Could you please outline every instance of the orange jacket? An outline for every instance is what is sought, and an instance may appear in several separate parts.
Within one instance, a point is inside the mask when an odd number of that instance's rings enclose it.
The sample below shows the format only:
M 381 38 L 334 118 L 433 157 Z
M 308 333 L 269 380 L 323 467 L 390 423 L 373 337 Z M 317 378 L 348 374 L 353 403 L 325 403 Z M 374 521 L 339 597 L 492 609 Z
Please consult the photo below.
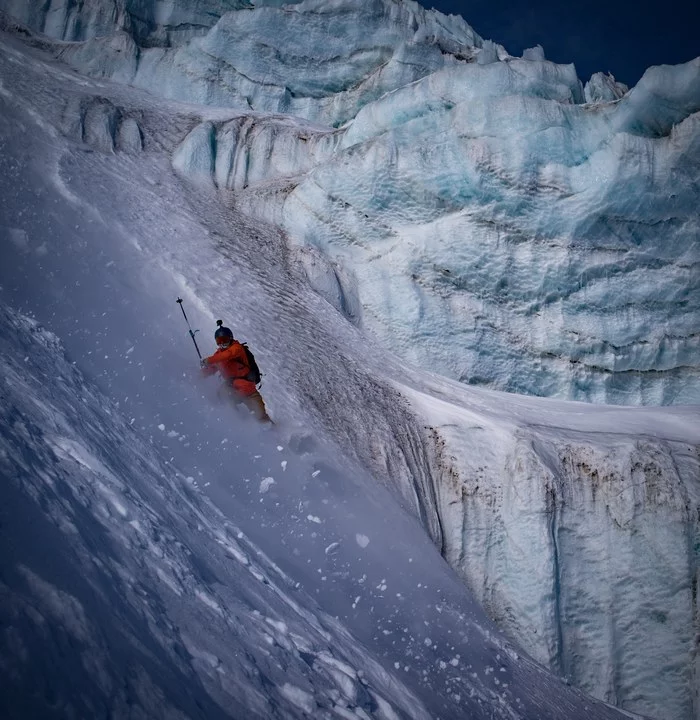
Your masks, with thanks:
M 255 383 L 246 379 L 250 369 L 245 351 L 241 343 L 234 340 L 230 346 L 224 349 L 220 348 L 212 355 L 203 359 L 203 371 L 206 376 L 218 372 L 232 385 L 235 390 L 245 396 L 249 396 L 255 393 L 257 389 Z

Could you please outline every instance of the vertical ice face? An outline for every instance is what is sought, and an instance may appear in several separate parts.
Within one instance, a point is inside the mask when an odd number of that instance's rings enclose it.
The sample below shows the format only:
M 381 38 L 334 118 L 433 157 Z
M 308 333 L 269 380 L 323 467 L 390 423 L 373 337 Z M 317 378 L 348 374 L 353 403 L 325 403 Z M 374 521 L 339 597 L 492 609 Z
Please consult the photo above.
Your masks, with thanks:
M 166 46 L 177 45 L 205 32 L 226 12 L 245 8 L 252 9 L 252 4 L 246 0 L 126 0 L 122 3 L 111 0 L 98 0 L 88 3 L 77 3 L 70 0 L 52 0 L 42 3 L 23 0 L 4 0 L 0 5 L 1 9 L 17 20 L 56 39 L 68 41 L 82 41 L 111 34 L 118 29 L 128 31 L 139 44 L 146 46 Z
M 580 87 L 572 69 L 545 63 L 514 60 L 484 65 L 469 64 L 437 72 L 362 109 L 344 135 L 342 151 L 310 173 L 285 202 L 286 221 L 290 235 L 322 247 L 356 273 L 367 325 L 410 359 L 464 381 L 517 392 L 628 404 L 688 403 L 700 397 L 697 189 L 694 181 L 700 161 L 697 110 L 700 106 L 700 62 L 650 71 L 635 89 L 614 104 L 580 105 Z
M 287 113 L 337 126 L 351 119 L 362 106 L 437 69 L 472 58 L 483 41 L 462 18 L 428 11 L 413 1 L 374 0 L 365 3 L 307 0 L 302 4 L 269 2 L 251 4 L 243 0 L 202 0 L 193 4 L 175 0 L 159 3 L 132 0 L 122 7 L 105 0 L 83 7 L 65 3 L 34 6 L 12 0 L 1 0 L 0 8 L 31 27 L 61 40 L 87 41 L 77 55 L 69 52 L 63 56 L 89 72 L 99 63 L 102 75 L 123 79 L 128 69 L 130 83 L 158 91 L 168 97 L 236 108 Z M 125 31 L 136 43 L 129 53 L 111 55 L 105 64 L 104 37 Z
M 696 587 L 700 459 L 697 446 L 686 442 L 637 438 L 624 432 L 625 423 L 620 416 L 619 432 L 575 432 L 543 427 L 498 435 L 493 428 L 442 424 L 439 432 L 446 442 L 444 454 L 437 457 L 438 497 L 445 554 L 492 616 L 538 660 L 595 696 L 648 717 L 684 719 L 695 717 L 697 677 L 693 662 L 694 630 L 698 610 Z M 611 425 L 600 419 L 598 430 Z

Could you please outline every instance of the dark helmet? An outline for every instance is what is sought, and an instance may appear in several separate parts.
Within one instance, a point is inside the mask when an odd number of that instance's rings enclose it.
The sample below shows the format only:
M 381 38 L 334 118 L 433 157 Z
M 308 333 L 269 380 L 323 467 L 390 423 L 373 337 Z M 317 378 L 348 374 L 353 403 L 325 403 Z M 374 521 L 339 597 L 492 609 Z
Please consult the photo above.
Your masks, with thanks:
M 227 347 L 233 340 L 233 334 L 231 330 L 223 325 L 223 320 L 217 320 L 217 329 L 215 332 L 215 340 L 217 345 Z

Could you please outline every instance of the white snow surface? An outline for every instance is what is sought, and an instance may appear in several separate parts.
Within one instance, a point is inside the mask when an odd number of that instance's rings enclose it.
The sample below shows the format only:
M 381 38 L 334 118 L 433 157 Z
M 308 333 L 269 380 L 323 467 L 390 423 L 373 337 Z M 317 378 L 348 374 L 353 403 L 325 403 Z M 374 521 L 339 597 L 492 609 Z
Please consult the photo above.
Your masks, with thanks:
M 698 716 L 696 658 L 700 416 L 699 407 L 645 408 L 598 406 L 506 394 L 467 386 L 405 362 L 412 333 L 401 330 L 391 353 L 369 329 L 381 330 L 380 312 L 370 324 L 369 291 L 393 328 L 412 313 L 392 296 L 404 276 L 398 271 L 421 244 L 380 255 L 397 276 L 382 284 L 362 255 L 328 255 L 319 230 L 313 250 L 298 244 L 321 206 L 329 209 L 327 229 L 351 210 L 326 204 L 324 182 L 375 187 L 373 218 L 400 207 L 380 198 L 387 185 L 372 178 L 400 125 L 380 130 L 360 117 L 343 131 L 288 117 L 247 114 L 168 101 L 135 88 L 80 75 L 44 52 L 54 44 L 3 34 L 0 55 L 2 382 L 2 633 L 3 713 L 10 716 L 123 715 L 136 706 L 147 717 L 612 718 L 622 714 L 572 688 L 568 683 L 620 707 L 657 718 L 684 719 Z M 277 427 L 262 430 L 217 401 L 216 381 L 199 379 L 194 350 L 175 299 L 179 295 L 207 353 L 215 318 L 223 317 L 254 349 L 265 374 L 263 392 Z M 562 104 L 576 74 L 538 59 L 519 61 L 525 70 L 513 74 L 496 51 L 491 63 L 458 65 L 461 73 L 488 73 L 514 84 L 550 80 L 562 97 L 550 107 L 622 121 L 649 108 L 626 94 L 631 111 Z M 696 68 L 693 64 L 661 73 L 648 87 L 665 88 L 667 121 L 673 126 Z M 696 114 L 659 139 L 624 132 L 622 142 L 664 142 L 691 155 L 697 149 Z M 457 89 L 447 70 L 392 94 L 384 122 L 403 101 L 412 113 L 424 84 Z M 268 145 L 238 166 L 240 134 Z M 657 182 L 686 168 L 669 149 Z M 688 308 L 694 296 L 678 267 L 671 271 Z M 590 332 L 607 324 L 587 304 Z M 443 123 L 446 115 L 430 114 L 406 122 Z M 406 232 L 392 244 L 421 234 L 408 217 Z M 685 210 L 694 187 L 679 182 Z M 438 325 L 431 330 L 431 348 L 443 337 Z M 693 373 L 677 380 L 692 393 Z

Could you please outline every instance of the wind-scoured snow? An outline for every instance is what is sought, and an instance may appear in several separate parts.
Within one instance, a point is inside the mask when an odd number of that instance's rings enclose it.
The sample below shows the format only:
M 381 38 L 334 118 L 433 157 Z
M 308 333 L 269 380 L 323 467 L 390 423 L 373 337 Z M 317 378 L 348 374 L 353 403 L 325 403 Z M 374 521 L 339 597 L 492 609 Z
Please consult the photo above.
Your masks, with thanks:
M 6 34 L 0 56 L 2 227 L 1 296 L 14 309 L 3 318 L 3 371 L 15 383 L 3 386 L 5 492 L 23 513 L 34 512 L 47 534 L 39 547 L 68 548 L 77 561 L 57 566 L 70 576 L 91 577 L 96 588 L 122 583 L 104 602 L 50 573 L 26 523 L 6 524 L 13 551 L 7 588 L 13 608 L 32 606 L 48 623 L 26 624 L 24 611 L 14 610 L 3 643 L 18 661 L 37 656 L 22 649 L 47 641 L 37 627 L 62 628 L 48 639 L 93 688 L 87 696 L 63 695 L 79 709 L 110 702 L 114 678 L 130 677 L 124 700 L 156 713 L 162 699 L 186 716 L 211 716 L 240 702 L 243 717 L 267 716 L 372 717 L 613 717 L 615 712 L 564 687 L 503 640 L 475 604 L 472 595 L 527 652 L 572 683 L 620 707 L 660 718 L 691 718 L 697 711 L 695 654 L 700 415 L 696 406 L 661 409 L 599 407 L 503 394 L 469 387 L 406 364 L 400 341 L 389 354 L 369 333 L 365 288 L 374 260 L 355 273 L 344 257 L 299 244 L 290 224 L 286 235 L 260 218 L 289 224 L 288 204 L 312 188 L 311 177 L 349 183 L 337 155 L 345 153 L 357 183 L 379 166 L 362 156 L 400 126 L 348 148 L 342 145 L 352 126 L 340 130 L 291 118 L 172 103 L 137 89 L 88 78 Z M 202 349 L 211 352 L 214 320 L 222 316 L 252 346 L 265 374 L 262 392 L 279 428 L 262 432 L 217 402 L 216 381 L 199 379 L 195 352 L 174 298 L 182 295 Z M 164 563 L 135 565 L 150 546 L 115 528 L 144 518 L 188 551 Z M 125 652 L 87 652 L 96 665 L 66 647 L 64 631 L 89 647 L 105 621 L 105 643 L 124 637 Z M 145 638 L 109 617 L 115 601 L 122 617 L 165 617 L 170 624 Z M 672 123 L 688 83 L 681 71 L 670 69 L 666 78 L 667 120 Z M 691 118 L 674 127 L 669 138 L 690 153 L 697 145 Z M 153 657 L 181 645 L 154 669 L 131 651 L 136 636 Z M 563 95 L 574 75 L 553 65 L 545 73 Z M 138 603 L 162 592 L 176 602 L 145 613 Z M 134 600 L 127 589 L 139 570 L 148 574 Z M 30 702 L 15 675 L 12 703 Z M 464 580 L 467 591 L 440 561 L 439 551 Z M 52 678 L 49 666 L 38 665 L 29 677 Z M 108 680 L 95 684 L 92 668 L 105 666 Z M 271 641 L 254 631 L 257 609 Z M 478 72 L 506 64 L 463 65 Z M 241 633 L 232 646 L 221 649 L 230 633 Z M 389 294 L 380 308 L 399 309 Z M 590 314 L 592 331 L 606 323 Z M 609 109 L 570 105 L 595 114 Z M 91 569 L 102 552 L 106 568 Z M 200 678 L 197 688 L 176 678 Z M 375 180 L 377 198 L 388 186 Z M 55 50 L 44 38 L 31 43 Z M 339 168 L 335 180 L 323 164 Z

